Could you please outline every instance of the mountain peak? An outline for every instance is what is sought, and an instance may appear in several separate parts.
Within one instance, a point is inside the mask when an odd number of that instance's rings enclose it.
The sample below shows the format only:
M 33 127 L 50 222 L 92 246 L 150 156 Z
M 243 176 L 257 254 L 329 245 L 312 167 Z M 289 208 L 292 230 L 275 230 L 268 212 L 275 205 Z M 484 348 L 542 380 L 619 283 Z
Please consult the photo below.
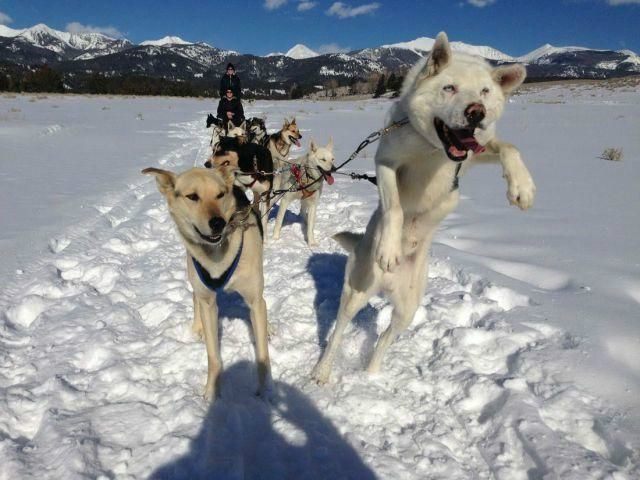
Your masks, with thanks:
M 24 29 L 13 29 L 4 25 L 0 25 L 0 37 L 15 37 L 19 35 L 24 32 Z
M 312 58 L 320 55 L 306 46 L 302 44 L 297 44 L 286 52 L 285 56 L 295 59 L 301 59 Z
M 450 43 L 452 51 L 478 56 L 492 60 L 512 61 L 512 57 L 494 48 L 487 46 L 480 46 L 472 45 L 455 41 Z M 435 40 L 429 37 L 420 37 L 411 41 L 385 45 L 382 45 L 382 48 L 396 48 L 410 50 L 416 53 L 426 51 L 430 51 L 433 47 Z
M 166 36 L 162 38 L 157 40 L 150 40 L 141 42 L 140 45 L 151 46 L 160 46 L 176 44 L 181 45 L 187 45 L 193 43 L 186 41 L 179 37 L 175 36 Z

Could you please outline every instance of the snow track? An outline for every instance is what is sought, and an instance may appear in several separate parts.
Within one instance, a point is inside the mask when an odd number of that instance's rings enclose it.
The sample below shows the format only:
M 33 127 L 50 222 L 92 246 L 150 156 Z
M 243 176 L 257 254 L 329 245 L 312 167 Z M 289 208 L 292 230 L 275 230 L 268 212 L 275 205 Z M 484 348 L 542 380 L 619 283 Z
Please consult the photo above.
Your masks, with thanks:
M 383 373 L 371 377 L 362 370 L 377 338 L 387 325 L 392 311 L 384 298 L 375 298 L 356 318 L 347 336 L 330 385 L 321 388 L 308 379 L 336 317 L 346 256 L 329 237 L 340 230 L 362 230 L 374 204 L 354 194 L 354 183 L 341 177 L 320 199 L 316 229 L 319 245 L 311 251 L 304 242 L 298 214 L 287 212 L 281 240 L 267 243 L 265 255 L 265 296 L 270 321 L 277 330 L 269 343 L 275 384 L 270 403 L 253 396 L 256 381 L 248 313 L 239 296 L 224 294 L 219 297 L 224 365 L 221 398 L 209 407 L 202 398 L 207 366 L 204 344 L 191 334 L 192 298 L 186 282 L 184 252 L 154 181 L 142 176 L 120 194 L 96 206 L 97 217 L 83 233 L 73 232 L 51 241 L 51 252 L 26 270 L 18 284 L 7 286 L 1 297 L 5 317 L 0 329 L 0 479 L 33 478 L 261 478 L 446 479 L 639 478 L 639 454 L 618 431 L 618 417 L 600 400 L 557 378 L 555 359 L 580 348 L 582 342 L 532 314 L 529 297 L 466 271 L 445 258 L 431 259 L 429 285 L 412 325 L 389 350 Z M 186 170 L 209 142 L 199 120 L 174 126 L 171 135 L 184 139 L 184 145 L 159 159 L 162 168 Z

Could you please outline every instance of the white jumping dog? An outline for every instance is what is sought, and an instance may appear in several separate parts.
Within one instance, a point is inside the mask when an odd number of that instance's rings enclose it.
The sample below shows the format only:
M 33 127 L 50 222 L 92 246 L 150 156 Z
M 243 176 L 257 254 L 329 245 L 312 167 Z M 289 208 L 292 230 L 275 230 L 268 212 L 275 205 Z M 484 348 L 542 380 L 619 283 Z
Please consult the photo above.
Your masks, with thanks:
M 524 210 L 532 206 L 535 193 L 535 185 L 517 149 L 495 138 L 495 124 L 501 115 L 508 95 L 523 82 L 527 72 L 522 65 L 512 65 L 493 68 L 483 60 L 463 54 L 452 53 L 446 34 L 440 33 L 428 58 L 417 64 L 406 77 L 401 97 L 390 110 L 389 123 L 409 119 L 408 125 L 390 131 L 381 141 L 375 157 L 380 202 L 363 235 L 344 232 L 333 237 L 350 253 L 346 268 L 344 283 L 336 325 L 326 348 L 312 375 L 320 383 L 327 382 L 346 326 L 371 297 L 383 290 L 394 307 L 390 325 L 380 337 L 368 365 L 368 372 L 379 372 L 385 352 L 398 335 L 411 324 L 426 285 L 429 247 L 438 225 L 458 204 L 457 177 L 474 162 L 498 162 L 502 165 L 509 202 Z M 462 169 L 457 168 L 469 156 Z

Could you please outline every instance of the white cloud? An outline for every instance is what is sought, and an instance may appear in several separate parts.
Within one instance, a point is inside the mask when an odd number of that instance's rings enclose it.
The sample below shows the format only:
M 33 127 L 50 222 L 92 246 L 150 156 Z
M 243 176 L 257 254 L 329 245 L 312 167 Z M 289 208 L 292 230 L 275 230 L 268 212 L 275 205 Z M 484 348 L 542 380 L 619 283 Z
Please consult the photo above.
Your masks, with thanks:
M 317 2 L 313 1 L 302 1 L 297 5 L 297 10 L 301 12 L 306 11 L 307 11 L 314 8 L 317 4 Z
M 314 49 L 318 53 L 322 54 L 331 53 L 345 53 L 350 51 L 352 49 L 348 46 L 341 46 L 335 43 L 331 43 L 327 44 L 324 44 Z
M 264 4 L 264 8 L 268 10 L 274 10 L 279 8 L 286 4 L 288 0 L 265 0 Z
M 354 17 L 361 15 L 370 13 L 378 9 L 382 5 L 377 2 L 366 4 L 356 7 L 352 7 L 342 2 L 334 2 L 331 6 L 326 12 L 327 15 L 333 15 L 337 16 L 341 19 L 349 18 Z
M 12 22 L 13 21 L 11 17 L 3 12 L 0 11 L 0 24 L 7 24 Z
M 640 4 L 640 0 L 606 0 L 609 5 L 615 6 L 629 4 Z
M 101 27 L 88 25 L 84 25 L 78 22 L 71 22 L 66 25 L 66 30 L 70 33 L 98 33 L 106 35 L 112 37 L 116 38 L 123 37 L 123 33 L 116 28 L 111 26 Z
M 486 6 L 490 5 L 496 2 L 496 0 L 467 0 L 468 3 L 476 7 L 482 8 Z

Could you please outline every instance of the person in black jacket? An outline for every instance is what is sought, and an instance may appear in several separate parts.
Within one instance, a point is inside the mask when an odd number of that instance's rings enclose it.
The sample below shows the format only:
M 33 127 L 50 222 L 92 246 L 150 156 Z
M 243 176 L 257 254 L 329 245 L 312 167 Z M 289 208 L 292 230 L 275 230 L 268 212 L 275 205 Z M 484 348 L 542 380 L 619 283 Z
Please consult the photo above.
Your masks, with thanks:
M 239 99 L 236 97 L 231 89 L 226 89 L 225 96 L 220 99 L 217 111 L 217 117 L 221 119 L 226 124 L 230 119 L 235 126 L 240 126 L 244 120 L 244 113 L 242 105 Z
M 235 97 L 239 99 L 241 98 L 241 87 L 240 80 L 236 73 L 234 65 L 232 63 L 228 63 L 225 75 L 221 78 L 220 85 L 220 96 L 221 98 L 225 96 L 228 89 L 231 89 Z

